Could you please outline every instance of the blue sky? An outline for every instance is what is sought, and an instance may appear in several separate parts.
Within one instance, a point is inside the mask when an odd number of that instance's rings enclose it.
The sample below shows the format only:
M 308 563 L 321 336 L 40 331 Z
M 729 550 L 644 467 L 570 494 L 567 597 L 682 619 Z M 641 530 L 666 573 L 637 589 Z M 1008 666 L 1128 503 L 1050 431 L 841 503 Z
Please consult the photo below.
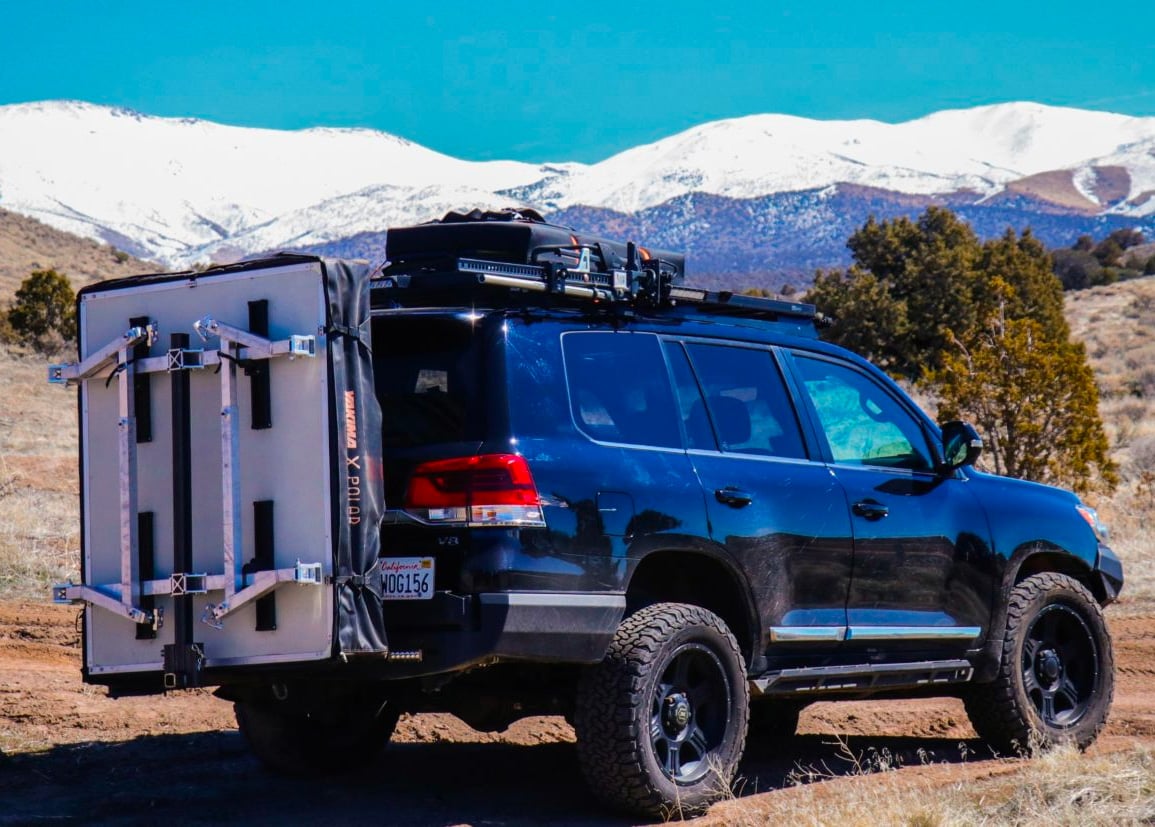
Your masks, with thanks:
M 267 127 L 360 126 L 384 130 L 461 158 L 593 161 L 706 121 L 767 111 L 822 118 L 911 119 L 939 109 L 1024 100 L 1155 116 L 1155 3 L 1092 4 L 1067 2 L 819 2 L 708 3 L 514 2 L 263 2 L 101 2 L 97 0 L 0 1 L 0 103 L 66 98 L 126 106 L 151 114 L 201 117 L 226 123 Z

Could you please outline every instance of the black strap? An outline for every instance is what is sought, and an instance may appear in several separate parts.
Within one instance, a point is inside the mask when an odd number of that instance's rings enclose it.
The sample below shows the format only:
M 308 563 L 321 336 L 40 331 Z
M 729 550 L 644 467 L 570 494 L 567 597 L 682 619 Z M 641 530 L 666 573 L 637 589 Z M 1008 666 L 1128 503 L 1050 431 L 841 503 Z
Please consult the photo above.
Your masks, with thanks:
M 333 582 L 338 586 L 347 585 L 356 590 L 368 590 L 379 598 L 383 598 L 382 577 L 382 572 L 380 568 L 380 559 L 378 559 L 369 570 L 362 574 L 342 575 L 333 578 Z
M 327 329 L 327 333 L 331 336 L 343 337 L 355 340 L 368 352 L 372 353 L 370 335 L 368 330 L 369 320 L 367 319 L 359 326 L 353 326 L 336 323 L 331 323 Z

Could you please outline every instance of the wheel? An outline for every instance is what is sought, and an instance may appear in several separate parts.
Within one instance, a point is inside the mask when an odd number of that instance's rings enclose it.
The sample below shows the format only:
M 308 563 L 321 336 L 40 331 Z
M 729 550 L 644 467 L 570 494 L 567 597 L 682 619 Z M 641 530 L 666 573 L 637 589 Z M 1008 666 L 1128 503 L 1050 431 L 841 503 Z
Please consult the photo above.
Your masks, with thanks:
M 1113 695 L 1114 668 L 1111 641 L 1098 603 L 1084 586 L 1069 576 L 1044 572 L 1023 580 L 1011 591 L 999 673 L 992 683 L 973 686 L 964 699 L 969 717 L 979 736 L 1000 751 L 1013 752 L 1070 741 L 1082 749 L 1092 743 L 1106 722 Z
M 396 704 L 365 697 L 329 696 L 311 693 L 303 700 L 277 694 L 268 698 L 235 702 L 234 711 L 240 732 L 257 758 L 267 767 L 279 773 L 293 776 L 327 774 L 372 761 L 380 752 L 391 737 L 400 715 Z
M 770 740 L 791 738 L 796 735 L 801 712 L 805 705 L 788 701 L 761 701 L 751 704 L 749 719 L 749 739 Z
M 593 794 L 612 806 L 643 815 L 667 818 L 697 814 L 728 791 L 745 743 L 749 706 L 749 693 L 744 662 L 735 639 L 721 619 L 703 608 L 686 604 L 664 603 L 645 607 L 621 622 L 603 662 L 586 670 L 579 682 L 575 719 L 579 762 Z

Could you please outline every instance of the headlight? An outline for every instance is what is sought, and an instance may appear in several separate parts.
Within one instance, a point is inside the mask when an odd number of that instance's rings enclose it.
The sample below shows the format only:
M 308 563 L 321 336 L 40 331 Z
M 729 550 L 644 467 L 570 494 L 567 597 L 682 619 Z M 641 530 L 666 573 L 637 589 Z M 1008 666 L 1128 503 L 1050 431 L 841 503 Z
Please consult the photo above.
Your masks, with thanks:
M 1108 537 L 1109 531 L 1107 527 L 1100 519 L 1096 510 L 1083 504 L 1077 504 L 1076 509 L 1084 520 L 1085 520 L 1095 533 L 1098 539 L 1105 541 Z

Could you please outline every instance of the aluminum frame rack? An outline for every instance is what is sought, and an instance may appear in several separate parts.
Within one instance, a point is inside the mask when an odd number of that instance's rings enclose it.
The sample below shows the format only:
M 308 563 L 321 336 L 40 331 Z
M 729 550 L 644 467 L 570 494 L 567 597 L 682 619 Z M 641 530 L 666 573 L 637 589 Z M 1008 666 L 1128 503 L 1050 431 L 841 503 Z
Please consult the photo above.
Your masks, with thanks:
M 263 570 L 245 576 L 250 582 L 238 589 L 236 557 L 242 542 L 240 512 L 239 433 L 236 383 L 238 362 L 265 360 L 281 356 L 313 358 L 318 353 L 315 335 L 294 335 L 285 340 L 273 341 L 205 316 L 193 323 L 193 330 L 205 341 L 214 336 L 221 340 L 218 350 L 172 348 L 163 356 L 132 359 L 132 350 L 139 344 L 153 345 L 159 336 L 156 322 L 131 327 L 77 364 L 50 365 L 47 379 L 52 384 L 77 385 L 95 378 L 111 364 L 118 383 L 118 423 L 120 582 L 100 585 L 67 583 L 54 585 L 51 592 L 56 603 L 84 603 L 99 607 L 136 623 L 158 629 L 163 625 L 163 609 L 142 610 L 141 597 L 178 596 L 224 591 L 224 600 L 206 607 L 201 621 L 220 630 L 226 615 L 261 597 L 284 582 L 321 586 L 323 579 L 323 564 L 297 562 L 293 568 Z M 221 574 L 175 572 L 167 578 L 144 580 L 139 579 L 136 432 L 134 381 L 137 374 L 186 371 L 220 365 L 223 538 Z
M 622 304 L 656 308 L 688 308 L 704 313 L 774 321 L 788 318 L 818 325 L 824 321 L 813 304 L 739 294 L 727 291 L 714 291 L 672 283 L 657 260 L 648 261 L 642 269 L 616 269 L 605 272 L 593 271 L 590 267 L 589 248 L 583 248 L 584 253 L 574 269 L 556 264 L 523 264 L 471 258 L 455 258 L 451 268 L 431 269 L 389 274 L 375 282 L 375 287 L 386 291 L 412 289 L 420 290 L 468 287 L 496 287 L 609 304 Z

